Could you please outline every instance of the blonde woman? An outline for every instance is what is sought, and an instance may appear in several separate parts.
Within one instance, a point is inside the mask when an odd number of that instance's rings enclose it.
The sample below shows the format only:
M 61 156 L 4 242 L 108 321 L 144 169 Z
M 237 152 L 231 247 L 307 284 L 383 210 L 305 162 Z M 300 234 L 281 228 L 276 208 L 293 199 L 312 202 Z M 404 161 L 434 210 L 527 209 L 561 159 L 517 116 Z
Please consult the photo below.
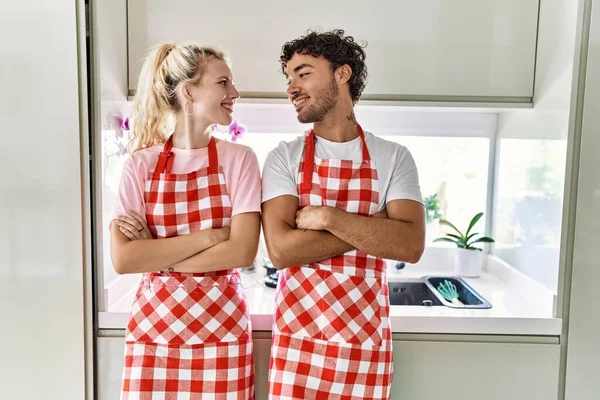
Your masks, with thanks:
M 211 125 L 231 125 L 233 108 L 239 96 L 225 55 L 217 49 L 192 45 L 161 44 L 149 54 L 142 68 L 133 109 L 133 154 L 125 163 L 111 231 L 111 255 L 115 269 L 119 274 L 144 273 L 135 298 L 126 332 L 125 366 L 123 376 L 122 399 L 190 398 L 237 399 L 254 399 L 251 327 L 247 304 L 236 267 L 250 267 L 256 255 L 260 229 L 260 172 L 256 157 L 251 148 L 211 137 Z

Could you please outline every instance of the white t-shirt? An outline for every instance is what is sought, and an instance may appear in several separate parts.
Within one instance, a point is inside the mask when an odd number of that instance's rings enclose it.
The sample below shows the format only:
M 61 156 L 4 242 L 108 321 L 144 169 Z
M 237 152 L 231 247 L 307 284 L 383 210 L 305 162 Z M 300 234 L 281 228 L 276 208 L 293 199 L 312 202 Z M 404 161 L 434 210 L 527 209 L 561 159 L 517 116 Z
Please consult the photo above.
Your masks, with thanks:
M 396 143 L 379 138 L 369 132 L 365 132 L 365 139 L 370 156 L 377 169 L 379 181 L 380 194 L 378 211 L 384 210 L 386 204 L 392 200 L 405 199 L 413 200 L 423 204 L 416 165 L 412 156 L 406 147 Z M 262 183 L 262 203 L 283 195 L 292 195 L 299 197 L 297 188 L 299 167 L 304 149 L 305 137 L 310 131 L 290 142 L 282 142 L 268 154 L 263 170 Z M 315 156 L 322 159 L 340 159 L 358 161 L 362 160 L 362 142 L 360 136 L 351 141 L 342 143 L 329 141 L 320 137 L 317 138 Z

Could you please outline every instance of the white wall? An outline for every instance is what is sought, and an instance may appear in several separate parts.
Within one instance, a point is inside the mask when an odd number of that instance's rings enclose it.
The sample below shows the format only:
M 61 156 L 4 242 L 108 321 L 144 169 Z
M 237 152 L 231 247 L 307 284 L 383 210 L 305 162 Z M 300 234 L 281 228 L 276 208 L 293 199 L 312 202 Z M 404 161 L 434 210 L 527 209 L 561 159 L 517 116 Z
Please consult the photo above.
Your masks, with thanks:
M 2 1 L 0 5 L 0 127 L 3 136 L 0 151 L 0 168 L 2 172 L 0 187 L 0 303 L 0 399 L 41 399 L 80 400 L 85 398 L 84 289 L 84 265 L 82 207 L 82 183 L 80 163 L 80 117 L 78 83 L 77 0 L 31 1 Z
M 547 0 L 540 2 L 540 11 L 535 84 L 533 109 L 500 113 L 498 121 L 496 178 L 493 231 L 496 242 L 494 253 L 538 280 L 554 291 L 557 287 L 563 192 L 567 147 L 567 139 L 577 13 L 577 0 Z
M 573 252 L 566 371 L 566 383 L 565 400 L 597 399 L 600 392 L 600 310 L 598 303 L 600 291 L 600 217 L 600 182 L 598 150 L 600 149 L 600 136 L 598 132 L 600 119 L 600 2 L 586 2 L 593 4 L 590 29 L 584 92 L 577 194 Z

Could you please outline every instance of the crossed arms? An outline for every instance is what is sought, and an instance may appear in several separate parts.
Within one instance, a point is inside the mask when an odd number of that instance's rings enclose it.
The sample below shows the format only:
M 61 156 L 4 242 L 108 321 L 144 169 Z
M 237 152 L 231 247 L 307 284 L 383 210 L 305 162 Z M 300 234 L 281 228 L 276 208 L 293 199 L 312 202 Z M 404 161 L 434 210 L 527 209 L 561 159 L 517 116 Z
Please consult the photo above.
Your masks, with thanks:
M 393 200 L 387 203 L 385 210 L 370 217 L 362 216 L 331 207 L 321 206 L 308 206 L 298 211 L 298 198 L 291 195 L 283 195 L 267 201 L 262 205 L 262 223 L 269 256 L 275 267 L 279 269 L 322 261 L 354 249 L 360 250 L 377 257 L 414 263 L 419 260 L 424 250 L 425 234 L 425 211 L 421 204 L 412 200 Z

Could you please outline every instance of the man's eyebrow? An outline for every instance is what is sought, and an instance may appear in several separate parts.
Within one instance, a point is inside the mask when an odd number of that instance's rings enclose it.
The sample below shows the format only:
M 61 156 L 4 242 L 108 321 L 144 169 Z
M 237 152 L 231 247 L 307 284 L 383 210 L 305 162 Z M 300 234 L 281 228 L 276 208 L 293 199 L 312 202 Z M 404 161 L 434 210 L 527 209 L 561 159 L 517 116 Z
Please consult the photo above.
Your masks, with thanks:
M 293 72 L 296 73 L 300 70 L 306 67 L 310 68 L 314 68 L 314 66 L 310 64 L 306 63 L 304 63 L 299 65 L 293 69 Z M 288 80 L 290 79 L 287 69 L 286 70 L 285 75 Z
M 297 72 L 303 68 L 307 67 L 314 68 L 313 66 L 307 63 L 303 63 L 294 68 L 293 72 Z

